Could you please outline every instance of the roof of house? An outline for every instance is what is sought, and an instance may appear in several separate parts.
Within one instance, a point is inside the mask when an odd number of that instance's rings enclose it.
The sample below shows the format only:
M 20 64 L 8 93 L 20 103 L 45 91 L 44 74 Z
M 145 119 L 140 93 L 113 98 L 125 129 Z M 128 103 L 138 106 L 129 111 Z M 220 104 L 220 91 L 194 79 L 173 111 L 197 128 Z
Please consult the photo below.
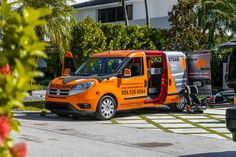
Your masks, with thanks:
M 118 0 L 90 0 L 85 2 L 79 3 L 72 5 L 74 8 L 80 8 L 92 6 L 106 4 L 111 3 L 118 2 Z

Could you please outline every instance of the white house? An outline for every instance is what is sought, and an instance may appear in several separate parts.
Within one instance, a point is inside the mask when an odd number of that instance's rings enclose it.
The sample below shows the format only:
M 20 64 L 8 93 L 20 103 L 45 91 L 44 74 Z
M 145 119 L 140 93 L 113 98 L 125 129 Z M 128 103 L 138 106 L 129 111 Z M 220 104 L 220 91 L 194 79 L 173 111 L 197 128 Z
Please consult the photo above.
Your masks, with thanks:
M 89 1 L 76 4 L 72 6 L 75 8 L 75 17 L 77 20 L 86 18 L 87 16 L 91 16 L 94 20 L 99 21 L 103 23 L 111 22 L 116 23 L 122 23 L 124 22 L 124 18 L 122 9 L 121 4 L 118 0 L 89 0 Z M 168 16 L 168 12 L 172 10 L 173 6 L 178 3 L 178 0 L 148 0 L 148 4 L 149 14 L 151 20 L 151 24 L 153 27 L 160 28 L 169 28 Z M 126 0 L 126 3 L 129 21 L 130 25 L 142 25 L 142 26 L 146 24 L 146 20 L 145 7 L 144 0 Z

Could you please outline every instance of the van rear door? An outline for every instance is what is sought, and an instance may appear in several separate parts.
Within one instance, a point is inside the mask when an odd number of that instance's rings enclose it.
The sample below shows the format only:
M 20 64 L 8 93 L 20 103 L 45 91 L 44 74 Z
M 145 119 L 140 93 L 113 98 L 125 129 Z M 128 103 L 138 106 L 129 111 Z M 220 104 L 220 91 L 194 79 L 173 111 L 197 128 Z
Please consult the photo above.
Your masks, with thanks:
M 145 51 L 147 63 L 148 79 L 148 96 L 147 103 L 164 103 L 166 99 L 168 92 L 168 81 L 167 62 L 166 55 L 161 51 Z

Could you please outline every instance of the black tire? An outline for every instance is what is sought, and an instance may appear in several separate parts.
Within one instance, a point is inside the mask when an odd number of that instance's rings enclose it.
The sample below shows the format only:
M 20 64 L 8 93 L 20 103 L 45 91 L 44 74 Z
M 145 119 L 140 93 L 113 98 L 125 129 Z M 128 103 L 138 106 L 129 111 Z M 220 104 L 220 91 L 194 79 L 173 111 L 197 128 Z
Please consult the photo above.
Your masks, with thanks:
M 100 120 L 109 120 L 115 116 L 117 104 L 113 97 L 108 95 L 103 96 L 100 100 L 99 99 L 98 106 L 96 112 L 96 117 Z
M 174 103 L 169 105 L 171 111 L 174 112 L 182 112 L 186 107 L 189 101 L 188 98 L 187 99 L 184 95 L 183 97 L 182 95 L 181 100 L 179 103 Z
M 68 114 L 67 114 L 63 113 L 65 114 L 61 113 L 54 112 L 57 116 L 62 117 L 68 117 L 70 115 Z

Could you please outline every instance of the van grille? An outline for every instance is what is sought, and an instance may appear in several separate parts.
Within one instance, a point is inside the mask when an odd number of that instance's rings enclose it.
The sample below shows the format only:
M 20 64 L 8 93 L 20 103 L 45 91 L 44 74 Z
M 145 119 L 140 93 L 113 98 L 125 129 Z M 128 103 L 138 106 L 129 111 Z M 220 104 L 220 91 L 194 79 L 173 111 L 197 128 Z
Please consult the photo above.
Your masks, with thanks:
M 66 96 L 69 95 L 69 90 L 65 90 L 55 89 L 49 89 L 49 94 L 54 95 Z
M 68 103 L 61 103 L 47 102 L 46 104 L 46 108 L 49 110 L 57 110 L 66 111 L 70 111 L 71 110 L 69 106 L 71 105 Z

